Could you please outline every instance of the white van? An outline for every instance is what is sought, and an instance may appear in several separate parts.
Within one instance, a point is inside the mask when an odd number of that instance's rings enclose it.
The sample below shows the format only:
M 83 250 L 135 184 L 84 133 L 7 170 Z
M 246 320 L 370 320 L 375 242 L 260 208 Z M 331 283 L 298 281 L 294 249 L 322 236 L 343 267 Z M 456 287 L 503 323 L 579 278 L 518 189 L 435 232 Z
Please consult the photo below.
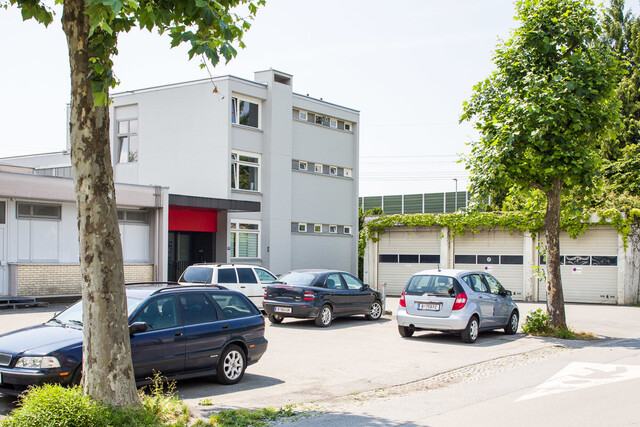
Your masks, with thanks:
M 214 284 L 223 286 L 228 289 L 238 291 L 244 294 L 260 309 L 262 309 L 262 303 L 266 287 L 277 279 L 275 275 L 263 267 L 254 265 L 230 264 L 195 264 L 188 267 L 184 271 L 178 280 L 178 284 Z

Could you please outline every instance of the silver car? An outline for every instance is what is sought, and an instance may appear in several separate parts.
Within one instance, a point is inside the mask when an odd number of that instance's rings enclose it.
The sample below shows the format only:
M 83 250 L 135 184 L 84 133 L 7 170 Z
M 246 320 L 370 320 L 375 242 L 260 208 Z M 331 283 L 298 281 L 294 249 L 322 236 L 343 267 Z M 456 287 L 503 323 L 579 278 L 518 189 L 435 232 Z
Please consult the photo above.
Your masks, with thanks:
M 489 273 L 478 271 L 452 270 L 425 270 L 413 275 L 407 284 L 402 294 L 397 313 L 398 330 L 402 337 L 411 337 L 416 330 L 430 330 L 460 333 L 464 342 L 471 343 L 475 342 L 480 331 L 504 328 L 506 334 L 514 334 L 518 331 L 519 311 L 517 306 L 510 297 L 511 292 L 507 290 Z

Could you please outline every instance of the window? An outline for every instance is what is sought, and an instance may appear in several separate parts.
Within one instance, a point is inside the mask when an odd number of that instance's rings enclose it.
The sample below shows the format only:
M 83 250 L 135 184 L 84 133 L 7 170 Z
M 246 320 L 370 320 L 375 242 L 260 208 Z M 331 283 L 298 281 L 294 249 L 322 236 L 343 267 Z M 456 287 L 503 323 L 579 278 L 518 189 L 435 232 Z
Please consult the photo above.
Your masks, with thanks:
M 502 288 L 502 287 L 498 281 L 492 276 L 488 275 L 489 274 L 485 274 L 483 275 L 489 287 L 490 292 L 497 295 L 499 294 Z
M 117 136 L 116 159 L 116 163 L 122 164 L 123 163 L 127 163 L 136 162 L 138 159 L 138 119 L 130 119 L 128 120 L 122 120 L 117 122 Z
M 218 277 L 217 284 L 225 284 L 238 283 L 236 272 L 235 268 L 222 268 L 218 270 Z
M 259 105 L 260 104 L 236 97 L 232 97 L 232 110 L 231 115 L 232 119 L 232 123 L 257 128 L 259 127 Z
M 259 191 L 260 156 L 256 154 L 237 152 L 231 152 L 231 188 L 238 190 Z
M 237 268 L 237 271 L 239 283 L 258 283 L 256 277 L 253 272 L 254 271 L 250 268 Z
M 117 215 L 118 213 L 118 220 L 122 222 L 143 223 L 147 224 L 149 222 L 149 218 L 148 211 L 136 210 L 118 210 Z
M 473 291 L 478 292 L 488 292 L 487 286 L 482 278 L 480 274 L 473 274 L 461 278 L 470 286 Z
M 348 289 L 353 290 L 360 290 L 364 287 L 363 286 L 362 282 L 353 276 L 349 274 L 345 273 L 342 273 L 342 276 L 346 284 Z
M 255 308 L 252 309 L 250 305 L 246 302 L 242 296 L 238 295 L 219 293 L 211 293 L 209 294 L 220 307 L 225 317 L 228 319 L 240 318 L 249 316 L 256 313 Z
M 307 162 L 301 161 L 299 161 L 299 170 L 304 170 L 304 171 L 308 170 L 308 166 Z
M 231 249 L 230 257 L 234 258 L 260 258 L 259 247 L 260 240 L 259 237 L 259 221 L 251 222 L 247 221 L 243 222 L 238 222 L 235 221 L 231 223 L 230 247 Z
M 300 111 L 299 114 L 299 119 L 302 120 L 307 121 L 307 113 L 303 111 Z
M 332 175 L 337 175 L 338 169 L 337 171 L 337 167 L 333 166 L 330 166 L 329 170 L 329 174 Z
M 61 205 L 31 203 L 17 202 L 17 218 L 24 219 L 32 218 L 43 219 L 61 219 Z
M 152 300 L 137 314 L 133 322 L 146 322 L 150 330 L 163 329 L 176 326 L 177 324 L 176 307 L 174 298 L 171 296 L 166 296 L 164 297 L 159 297 Z
M 352 230 L 351 226 L 344 226 L 343 231 L 344 234 L 352 234 Z
M 329 233 L 333 233 L 333 234 L 337 233 L 337 225 L 329 225 Z
M 344 130 L 347 131 L 351 131 L 351 124 L 347 123 L 345 123 L 344 126 Z
M 330 118 L 325 116 L 317 115 L 315 115 L 315 123 L 318 124 L 325 126 L 329 126 Z
M 307 232 L 307 224 L 305 223 L 299 223 L 298 226 L 298 232 Z
M 315 172 L 318 173 L 323 173 L 323 165 L 321 164 L 315 164 Z
M 254 270 L 259 279 L 261 283 L 266 284 L 273 283 L 277 278 L 267 271 L 262 269 L 256 269 L 258 268 L 254 269 Z
M 203 294 L 190 293 L 188 294 L 182 294 L 178 297 L 184 313 L 184 323 L 187 325 L 207 323 L 212 322 L 217 320 L 217 314 L 216 309 L 211 301 Z
M 330 127 L 335 128 L 337 128 L 337 121 L 334 119 L 330 119 Z
M 342 282 L 339 274 L 337 273 L 332 273 L 326 278 L 325 283 L 326 288 L 331 289 L 344 289 L 342 285 Z
M 4 201 L 0 201 L 0 224 L 5 224 L 6 222 L 6 213 L 5 215 L 6 207 L 6 202 Z
M 344 176 L 347 177 L 351 177 L 352 175 L 352 170 L 348 168 L 345 168 L 344 171 Z
M 322 224 L 314 224 L 314 233 L 322 233 Z

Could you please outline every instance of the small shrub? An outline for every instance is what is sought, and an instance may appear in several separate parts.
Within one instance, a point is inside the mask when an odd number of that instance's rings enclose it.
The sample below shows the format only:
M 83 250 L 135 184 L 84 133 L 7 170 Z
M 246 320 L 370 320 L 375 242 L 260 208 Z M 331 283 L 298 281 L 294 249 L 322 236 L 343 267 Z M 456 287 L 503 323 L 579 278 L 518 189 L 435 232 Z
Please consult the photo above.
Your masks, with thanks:
M 139 391 L 143 409 L 146 414 L 151 416 L 156 424 L 160 421 L 164 423 L 179 424 L 186 424 L 189 419 L 189 414 L 187 405 L 178 398 L 175 391 L 176 381 L 164 382 L 165 378 L 159 372 L 155 372 L 152 378 L 152 384 L 144 387 Z
M 94 401 L 90 397 L 83 395 L 82 388 L 78 387 L 69 388 L 58 385 L 47 384 L 40 387 L 30 388 L 20 399 L 16 409 L 2 422 L 2 427 L 17 427 L 56 426 L 65 427 L 104 426 L 108 425 L 108 408 Z
M 529 334 L 544 334 L 549 332 L 551 328 L 549 315 L 540 308 L 536 310 L 529 313 L 526 318 L 522 328 L 524 333 Z
M 199 401 L 198 405 L 205 406 L 209 406 L 213 405 L 213 400 L 210 398 L 206 398 Z

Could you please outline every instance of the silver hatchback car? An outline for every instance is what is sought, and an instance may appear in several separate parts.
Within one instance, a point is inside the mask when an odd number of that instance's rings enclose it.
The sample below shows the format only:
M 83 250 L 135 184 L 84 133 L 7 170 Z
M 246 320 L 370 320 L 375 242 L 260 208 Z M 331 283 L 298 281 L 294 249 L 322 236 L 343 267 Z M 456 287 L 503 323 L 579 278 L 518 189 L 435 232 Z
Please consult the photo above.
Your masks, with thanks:
M 401 337 L 411 337 L 416 330 L 430 330 L 460 333 L 464 342 L 471 343 L 475 342 L 480 331 L 504 328 L 506 334 L 514 334 L 518 331 L 519 313 L 518 307 L 511 298 L 511 292 L 506 290 L 491 274 L 479 271 L 451 270 L 425 270 L 413 275 L 407 284 L 400 299 L 397 314 L 398 329 Z

